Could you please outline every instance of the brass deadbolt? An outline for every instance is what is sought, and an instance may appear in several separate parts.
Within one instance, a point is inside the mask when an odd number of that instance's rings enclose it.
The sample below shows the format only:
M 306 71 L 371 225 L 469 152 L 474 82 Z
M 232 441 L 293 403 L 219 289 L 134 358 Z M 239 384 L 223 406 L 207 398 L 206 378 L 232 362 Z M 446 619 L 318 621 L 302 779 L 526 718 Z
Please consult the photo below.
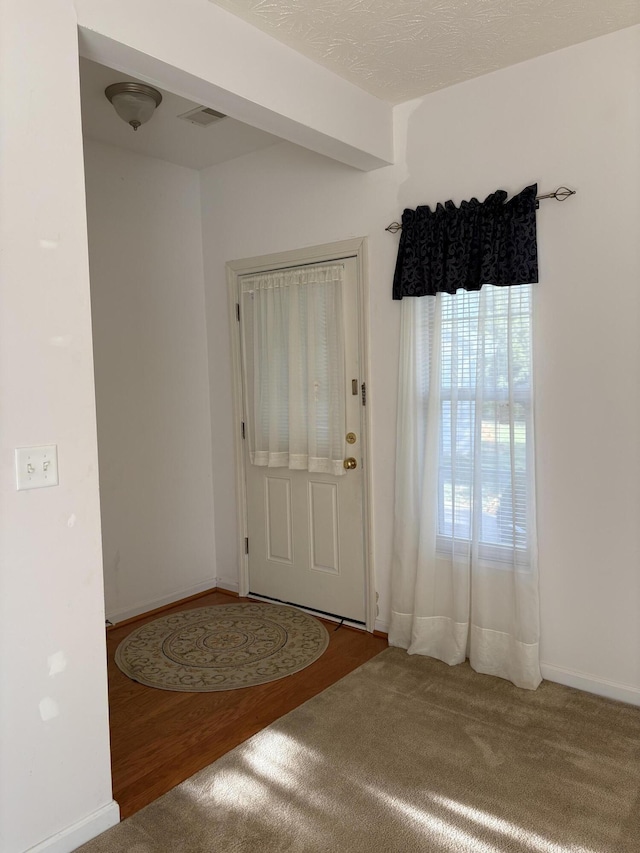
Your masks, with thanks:
M 357 440 L 357 435 L 353 432 L 348 432 L 346 436 L 346 442 L 350 444 L 354 444 Z

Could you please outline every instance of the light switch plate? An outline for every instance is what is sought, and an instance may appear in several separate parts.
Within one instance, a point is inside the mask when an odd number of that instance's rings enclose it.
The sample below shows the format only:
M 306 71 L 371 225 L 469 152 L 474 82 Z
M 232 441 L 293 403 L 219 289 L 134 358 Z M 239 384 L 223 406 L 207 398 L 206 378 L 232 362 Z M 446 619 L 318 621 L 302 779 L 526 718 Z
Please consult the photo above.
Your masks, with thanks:
M 58 472 L 57 449 L 56 444 L 47 446 L 16 448 L 15 453 L 17 490 L 22 490 L 55 486 L 59 484 Z

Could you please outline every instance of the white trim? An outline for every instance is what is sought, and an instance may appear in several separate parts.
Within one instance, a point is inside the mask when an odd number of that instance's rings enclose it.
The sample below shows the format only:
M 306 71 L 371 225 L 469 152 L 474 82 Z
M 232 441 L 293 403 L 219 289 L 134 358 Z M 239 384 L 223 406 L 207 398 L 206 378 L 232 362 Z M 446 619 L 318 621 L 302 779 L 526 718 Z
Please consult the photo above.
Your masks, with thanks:
M 118 805 L 113 799 L 111 802 L 81 819 L 70 826 L 29 849 L 26 853 L 66 853 L 70 853 L 120 822 L 120 810 Z
M 388 635 L 389 631 L 389 623 L 381 620 L 375 620 L 375 630 Z
M 366 404 L 361 411 L 363 429 L 361 439 L 364 468 L 363 498 L 364 504 L 364 547 L 365 569 L 365 618 L 367 631 L 372 632 L 375 628 L 375 622 L 378 610 L 378 596 L 375 585 L 374 556 L 373 491 L 370 439 L 372 433 L 371 410 L 371 391 L 369 378 L 372 374 L 370 358 L 369 335 L 369 278 L 367 240 L 363 238 L 357 251 L 358 289 L 360 363 L 363 379 L 366 384 Z
M 226 262 L 233 383 L 234 447 L 236 484 L 236 507 L 238 523 L 238 561 L 239 595 L 246 596 L 249 592 L 248 558 L 245 552 L 245 539 L 247 531 L 246 489 L 245 466 L 241 435 L 241 425 L 243 418 L 240 333 L 236 312 L 238 298 L 238 281 L 240 276 L 304 264 L 334 261 L 349 257 L 356 257 L 358 276 L 359 339 L 362 379 L 367 385 L 367 405 L 362 408 L 362 457 L 364 462 L 363 497 L 364 518 L 365 604 L 366 631 L 374 631 L 376 607 L 372 512 L 371 501 L 372 491 L 369 440 L 371 426 L 370 411 L 368 324 L 368 286 L 367 237 L 362 237 L 313 247 Z
M 606 680 L 589 674 L 562 668 L 541 662 L 541 673 L 544 679 L 601 696 L 635 705 L 640 707 L 640 688 L 617 682 Z
M 227 263 L 226 268 L 228 291 L 229 324 L 231 343 L 232 379 L 232 395 L 234 430 L 234 460 L 237 531 L 239 595 L 245 598 L 249 591 L 248 558 L 245 552 L 245 539 L 248 535 L 246 511 L 246 484 L 241 433 L 241 426 L 244 419 L 243 412 L 243 399 L 240 332 L 237 316 L 238 294 L 238 272 L 232 268 L 231 264 Z
M 221 591 L 227 591 L 232 592 L 239 593 L 239 583 L 236 581 L 232 581 L 225 579 L 219 578 L 216 583 L 217 589 Z
M 115 624 L 140 615 L 145 614 L 160 607 L 177 602 L 194 595 L 211 590 L 219 585 L 217 578 L 211 578 L 193 586 L 175 591 L 159 598 L 142 602 L 132 607 L 119 610 L 106 614 L 106 619 L 113 624 Z

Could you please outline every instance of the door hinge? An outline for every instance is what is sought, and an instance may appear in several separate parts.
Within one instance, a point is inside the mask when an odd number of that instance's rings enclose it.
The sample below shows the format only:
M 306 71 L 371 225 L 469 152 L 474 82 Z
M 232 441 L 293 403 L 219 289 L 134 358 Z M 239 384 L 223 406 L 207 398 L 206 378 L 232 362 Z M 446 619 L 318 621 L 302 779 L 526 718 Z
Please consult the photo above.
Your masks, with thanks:
M 242 439 L 245 439 L 245 424 L 243 421 L 241 424 Z
M 240 322 L 240 304 L 238 303 L 236 303 L 236 317 L 238 322 Z
M 361 386 L 362 401 L 362 405 L 366 407 L 366 396 L 367 398 L 366 389 L 366 384 L 364 381 Z
M 249 552 L 249 541 L 248 537 L 245 537 L 245 554 L 248 554 Z

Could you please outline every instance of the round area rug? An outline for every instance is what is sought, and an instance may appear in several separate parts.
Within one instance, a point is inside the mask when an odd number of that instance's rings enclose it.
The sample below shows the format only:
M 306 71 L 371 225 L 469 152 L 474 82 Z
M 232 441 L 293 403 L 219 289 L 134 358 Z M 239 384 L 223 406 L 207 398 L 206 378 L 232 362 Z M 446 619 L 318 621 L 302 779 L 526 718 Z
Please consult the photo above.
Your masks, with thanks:
M 116 665 L 131 679 L 144 685 L 165 690 L 189 692 L 210 692 L 236 689 L 262 684 L 298 672 L 318 659 L 328 646 L 329 636 L 324 626 L 315 618 L 295 608 L 283 605 L 260 603 L 238 603 L 186 610 L 162 617 L 146 624 L 129 634 L 118 646 L 115 656 Z

